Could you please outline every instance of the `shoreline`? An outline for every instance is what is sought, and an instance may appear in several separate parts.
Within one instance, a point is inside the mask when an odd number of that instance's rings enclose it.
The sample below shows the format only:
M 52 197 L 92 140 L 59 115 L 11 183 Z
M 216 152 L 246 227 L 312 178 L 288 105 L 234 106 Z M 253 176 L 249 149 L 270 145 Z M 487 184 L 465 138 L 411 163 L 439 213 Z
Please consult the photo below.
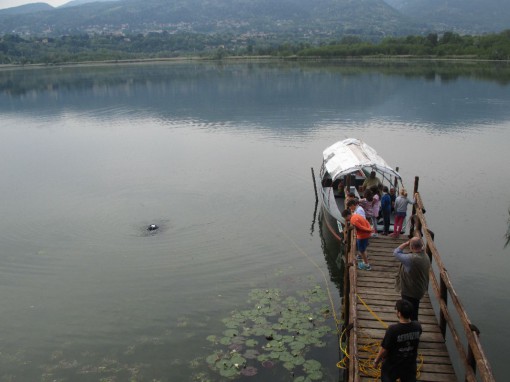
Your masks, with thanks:
M 82 61 L 58 63 L 9 64 L 0 64 L 0 70 L 11 69 L 21 69 L 26 68 L 30 69 L 45 68 L 85 67 L 100 66 L 106 66 L 154 63 L 174 63 L 197 62 L 222 62 L 226 63 L 237 62 L 331 62 L 340 62 L 345 63 L 354 62 L 377 63 L 420 63 L 431 62 L 452 63 L 475 64 L 484 63 L 503 64 L 510 65 L 510 60 L 499 60 L 481 59 L 470 57 L 429 57 L 407 56 L 370 56 L 348 57 L 329 57 L 311 56 L 307 57 L 295 56 L 230 56 L 221 58 L 193 56 L 187 57 L 149 58 L 115 60 L 91 61 Z

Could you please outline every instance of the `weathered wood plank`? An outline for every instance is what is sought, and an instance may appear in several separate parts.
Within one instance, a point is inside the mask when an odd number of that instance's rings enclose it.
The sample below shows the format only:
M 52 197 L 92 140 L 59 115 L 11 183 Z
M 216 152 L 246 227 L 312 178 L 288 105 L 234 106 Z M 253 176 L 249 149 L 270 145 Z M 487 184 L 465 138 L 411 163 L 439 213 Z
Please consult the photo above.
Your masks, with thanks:
M 395 314 L 377 311 L 376 307 L 374 307 L 375 311 L 376 317 L 370 312 L 365 311 L 361 308 L 358 307 L 359 313 L 358 317 L 360 320 L 371 321 L 375 320 L 384 322 L 385 325 L 388 326 L 397 322 L 395 319 Z M 422 325 L 425 324 L 437 326 L 437 322 L 436 317 L 433 315 L 420 314 L 419 320 Z M 439 333 L 440 328 L 437 328 Z
M 357 301 L 351 305 L 356 307 L 356 340 L 357 353 L 360 360 L 365 362 L 374 358 L 386 329 L 384 324 L 389 325 L 397 322 L 395 307 L 395 301 L 400 299 L 400 294 L 395 291 L 395 276 L 398 270 L 399 264 L 393 254 L 394 249 L 408 238 L 402 236 L 400 240 L 381 236 L 376 238 L 372 238 L 368 247 L 369 261 L 372 267 L 372 271 L 361 271 L 356 269 L 356 279 L 355 294 Z M 436 313 L 427 294 L 420 302 L 420 312 L 419 319 L 422 325 L 423 333 L 420 340 L 419 352 L 420 358 L 420 372 L 419 381 L 442 382 L 452 382 L 457 380 L 445 342 L 439 327 Z M 373 377 L 369 378 L 360 374 L 360 381 L 374 381 Z M 359 299 L 362 299 L 366 306 Z

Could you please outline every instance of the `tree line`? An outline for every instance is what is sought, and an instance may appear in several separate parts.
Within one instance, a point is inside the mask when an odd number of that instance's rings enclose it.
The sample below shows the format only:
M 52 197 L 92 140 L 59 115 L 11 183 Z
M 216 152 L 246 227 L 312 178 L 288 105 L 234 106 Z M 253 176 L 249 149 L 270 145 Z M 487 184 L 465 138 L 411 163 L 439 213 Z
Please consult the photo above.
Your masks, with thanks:
M 365 42 L 355 37 L 345 37 L 338 43 L 333 43 L 326 46 L 308 48 L 296 53 L 301 56 L 342 57 L 375 56 L 403 56 L 444 58 L 449 57 L 455 57 L 494 60 L 510 60 L 510 29 L 497 34 L 491 34 L 479 36 L 466 35 L 462 36 L 452 32 L 446 32 L 441 36 L 435 33 L 431 33 L 426 36 L 388 37 L 383 39 L 378 43 Z
M 441 35 L 431 33 L 425 36 L 388 37 L 376 42 L 365 41 L 357 36 L 345 36 L 339 41 L 333 41 L 319 45 L 292 41 L 292 37 L 288 37 L 287 41 L 280 41 L 268 36 L 241 37 L 228 34 L 213 34 L 181 33 L 171 34 L 167 32 L 132 35 L 71 35 L 52 38 L 48 37 L 25 37 L 7 34 L 0 37 L 0 64 L 58 64 L 76 62 L 148 59 L 197 56 L 211 58 L 223 58 L 229 56 L 256 56 L 342 58 L 353 57 L 392 57 L 399 56 L 437 58 L 446 58 L 450 57 L 495 60 L 510 60 L 510 29 L 497 34 L 490 34 L 478 36 L 462 35 L 452 32 L 446 32 Z

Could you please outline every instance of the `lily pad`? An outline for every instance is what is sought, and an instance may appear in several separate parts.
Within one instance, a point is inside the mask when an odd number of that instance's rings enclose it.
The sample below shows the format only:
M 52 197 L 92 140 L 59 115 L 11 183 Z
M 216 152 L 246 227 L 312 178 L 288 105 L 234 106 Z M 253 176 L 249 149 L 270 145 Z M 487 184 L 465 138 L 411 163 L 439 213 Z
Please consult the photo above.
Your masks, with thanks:
M 237 352 L 235 355 L 234 353 L 230 359 L 231 363 L 235 365 L 245 365 L 246 363 L 246 359 L 239 354 Z M 240 366 L 235 366 L 238 367 Z
M 245 376 L 252 376 L 256 375 L 258 371 L 257 368 L 256 368 L 252 366 L 247 366 L 249 367 L 244 368 L 240 371 L 240 375 L 241 374 Z
M 311 359 L 309 360 L 308 360 L 304 363 L 303 367 L 305 371 L 309 372 L 322 369 L 321 368 L 321 363 L 315 360 Z
M 295 356 L 293 363 L 296 365 L 301 365 L 305 363 L 306 361 L 304 357 L 299 355 L 295 355 L 294 358 Z
M 219 342 L 220 342 L 220 344 L 227 346 L 231 344 L 231 342 L 232 338 L 230 337 L 222 337 Z
M 305 348 L 306 346 L 306 344 L 300 341 L 295 341 L 289 344 L 289 345 L 291 349 L 295 351 L 299 351 Z
M 239 375 L 250 376 L 257 374 L 259 367 L 267 368 L 276 366 L 289 370 L 292 375 L 306 373 L 306 376 L 299 376 L 294 381 L 310 382 L 322 379 L 321 365 L 318 361 L 306 359 L 306 354 L 313 346 L 322 347 L 326 345 L 324 337 L 333 333 L 333 329 L 327 325 L 322 325 L 331 308 L 323 303 L 328 299 L 323 289 L 318 285 L 301 292 L 297 292 L 297 296 L 285 296 L 280 289 L 255 289 L 250 292 L 249 302 L 253 305 L 251 310 L 234 311 L 231 317 L 221 320 L 227 329 L 223 331 L 223 336 L 210 336 L 206 338 L 211 342 L 225 346 L 225 351 L 219 353 L 217 351 L 206 359 L 209 364 L 226 379 L 232 379 Z
M 270 360 L 271 357 L 267 354 L 260 354 L 257 358 L 258 361 L 262 363 L 266 361 Z
M 254 347 L 258 345 L 258 341 L 254 339 L 248 339 L 245 343 L 247 347 Z
M 319 370 L 314 370 L 309 373 L 308 374 L 308 378 L 310 378 L 312 380 L 322 380 L 323 376 L 323 373 Z
M 227 330 L 226 330 L 222 333 L 227 337 L 234 337 L 239 335 L 239 334 L 238 330 L 234 329 L 229 329 Z
M 231 378 L 238 375 L 239 373 L 239 371 L 237 369 L 229 367 L 230 368 L 224 368 L 220 369 L 220 375 L 227 378 Z
M 311 382 L 311 379 L 307 378 L 309 377 L 300 376 L 295 379 L 294 378 L 294 382 Z
M 256 359 L 260 353 L 259 352 L 258 350 L 254 349 L 249 349 L 242 355 L 247 359 Z
M 217 354 L 211 354 L 213 355 L 209 355 L 206 359 L 206 362 L 211 365 L 213 365 L 221 359 L 221 358 L 222 357 Z

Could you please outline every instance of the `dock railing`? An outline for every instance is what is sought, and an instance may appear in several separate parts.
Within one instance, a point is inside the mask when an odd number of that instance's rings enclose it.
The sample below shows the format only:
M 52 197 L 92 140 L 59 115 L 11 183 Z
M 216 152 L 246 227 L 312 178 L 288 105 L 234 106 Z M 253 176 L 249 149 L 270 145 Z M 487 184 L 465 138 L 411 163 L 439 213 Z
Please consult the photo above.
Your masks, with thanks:
M 428 227 L 424 214 L 425 210 L 421 196 L 417 190 L 418 178 L 415 183 L 415 204 L 411 221 L 411 235 L 421 237 L 424 242 L 426 252 L 435 266 L 431 267 L 430 274 L 430 286 L 434 294 L 439 311 L 439 324 L 442 335 L 446 339 L 447 328 L 450 333 L 458 355 L 463 367 L 465 381 L 472 382 L 480 380 L 486 382 L 495 381 L 492 371 L 479 339 L 480 331 L 470 320 L 453 286 L 450 278 L 434 242 L 434 234 Z M 460 321 L 461 329 L 457 327 L 448 306 L 449 299 L 451 301 Z M 459 330 L 464 331 L 466 346 L 462 343 L 463 339 Z
M 358 342 L 357 334 L 358 330 L 357 325 L 357 305 L 356 288 L 357 282 L 356 263 L 356 236 L 355 229 L 344 231 L 346 253 L 345 251 L 346 265 L 344 273 L 344 288 L 343 305 L 344 333 L 346 333 L 348 346 L 350 354 L 345 374 L 344 380 L 355 382 L 360 382 L 359 362 L 359 357 L 357 344 Z
M 425 211 L 421 197 L 418 191 L 418 178 L 416 178 L 414 195 L 416 203 L 413 207 L 413 214 L 411 219 L 410 236 L 419 236 L 424 242 L 426 251 L 433 265 L 430 269 L 430 288 L 433 292 L 433 296 L 429 295 L 434 302 L 434 297 L 439 310 L 439 326 L 442 335 L 446 342 L 447 329 L 450 333 L 456 350 L 457 356 L 460 360 L 464 375 L 464 380 L 468 382 L 474 382 L 478 381 L 491 382 L 495 381 L 490 364 L 484 352 L 479 339 L 480 331 L 470 320 L 453 286 L 447 271 L 434 242 L 434 233 L 429 229 L 424 215 Z M 357 312 L 356 281 L 357 277 L 356 266 L 356 247 L 355 230 L 344 232 L 346 243 L 345 251 L 346 263 L 344 278 L 343 312 L 345 339 L 348 344 L 350 351 L 345 380 L 356 382 L 360 382 L 360 376 L 358 363 L 359 357 L 357 346 Z M 453 304 L 454 308 L 460 320 L 460 324 L 456 324 L 447 304 L 450 299 Z M 462 338 L 460 330 L 465 333 Z

